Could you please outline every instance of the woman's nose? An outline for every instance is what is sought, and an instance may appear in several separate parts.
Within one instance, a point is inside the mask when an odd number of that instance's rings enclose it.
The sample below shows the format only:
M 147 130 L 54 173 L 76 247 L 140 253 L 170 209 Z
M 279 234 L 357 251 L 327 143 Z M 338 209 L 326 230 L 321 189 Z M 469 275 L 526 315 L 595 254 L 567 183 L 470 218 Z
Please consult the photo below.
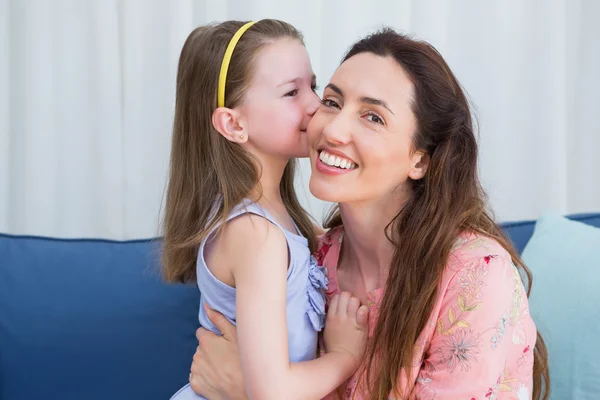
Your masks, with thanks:
M 325 125 L 323 130 L 323 134 L 328 142 L 335 145 L 344 145 L 350 142 L 351 138 L 351 126 L 350 122 L 343 112 L 339 112 Z

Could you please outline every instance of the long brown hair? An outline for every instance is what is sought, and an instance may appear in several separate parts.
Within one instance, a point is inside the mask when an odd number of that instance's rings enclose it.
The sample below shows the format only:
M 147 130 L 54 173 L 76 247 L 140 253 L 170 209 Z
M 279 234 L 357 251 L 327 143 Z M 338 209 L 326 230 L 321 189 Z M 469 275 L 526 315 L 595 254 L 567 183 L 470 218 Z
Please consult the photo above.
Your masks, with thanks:
M 246 22 L 238 21 L 229 21 L 196 28 L 186 39 L 179 60 L 176 88 L 176 101 L 172 140 L 169 179 L 167 190 L 163 226 L 162 270 L 165 280 L 171 282 L 189 282 L 196 279 L 196 259 L 199 246 L 209 232 L 226 219 L 235 206 L 250 196 L 253 190 L 257 189 L 261 172 L 256 160 L 240 146 L 227 140 L 214 129 L 211 120 L 213 112 L 217 107 L 217 90 L 220 67 L 227 45 L 235 33 Z M 242 36 L 235 49 L 229 66 L 225 91 L 226 107 L 233 108 L 241 104 L 254 73 L 255 60 L 261 49 L 279 39 L 290 38 L 303 42 L 301 33 L 289 24 L 277 20 L 265 19 L 256 23 Z M 298 201 L 294 188 L 295 159 L 291 159 L 285 168 L 280 185 L 281 194 L 285 207 L 303 235 L 309 239 L 309 246 L 314 249 L 315 241 L 312 223 Z M 219 201 L 215 214 L 215 201 Z
M 412 382 L 411 369 L 417 340 L 431 315 L 436 300 L 438 286 L 452 247 L 461 232 L 476 232 L 496 240 L 509 252 L 513 262 L 527 277 L 527 295 L 531 291 L 532 276 L 511 243 L 496 224 L 486 205 L 486 197 L 480 183 L 477 171 L 478 149 L 469 104 L 461 86 L 442 57 L 432 45 L 413 39 L 389 29 L 384 29 L 359 41 L 350 48 L 342 63 L 357 54 L 367 52 L 383 57 L 392 57 L 408 74 L 414 86 L 414 97 L 411 106 L 417 121 L 417 128 L 413 138 L 414 149 L 426 151 L 430 159 L 425 177 L 419 180 L 409 180 L 411 197 L 387 228 L 386 235 L 395 247 L 385 291 L 379 312 L 380 317 L 369 347 L 365 374 L 367 388 L 361 388 L 374 400 L 386 400 L 391 392 L 411 398 L 412 386 L 404 394 L 398 384 L 401 373 L 408 374 L 408 382 Z M 546 347 L 539 332 L 534 352 L 533 399 L 549 399 L 549 378 Z M 341 225 L 341 217 L 337 206 L 329 216 L 326 226 L 330 228 Z

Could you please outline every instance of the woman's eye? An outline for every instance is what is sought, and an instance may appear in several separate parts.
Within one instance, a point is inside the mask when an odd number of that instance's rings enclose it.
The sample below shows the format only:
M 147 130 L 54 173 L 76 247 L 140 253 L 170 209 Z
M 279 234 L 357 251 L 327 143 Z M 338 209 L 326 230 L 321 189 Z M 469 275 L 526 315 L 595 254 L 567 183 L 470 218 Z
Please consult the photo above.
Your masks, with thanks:
M 321 102 L 324 106 L 332 108 L 339 108 L 339 106 L 335 101 L 328 99 L 323 99 Z
M 384 123 L 383 119 L 378 115 L 376 114 L 371 113 L 366 116 L 367 120 L 368 120 L 375 123 L 383 125 Z
M 312 85 L 311 88 L 313 92 L 316 92 L 319 88 L 319 86 L 317 85 Z
M 298 93 L 298 89 L 295 89 L 285 94 L 285 96 L 289 97 L 293 97 L 297 95 Z

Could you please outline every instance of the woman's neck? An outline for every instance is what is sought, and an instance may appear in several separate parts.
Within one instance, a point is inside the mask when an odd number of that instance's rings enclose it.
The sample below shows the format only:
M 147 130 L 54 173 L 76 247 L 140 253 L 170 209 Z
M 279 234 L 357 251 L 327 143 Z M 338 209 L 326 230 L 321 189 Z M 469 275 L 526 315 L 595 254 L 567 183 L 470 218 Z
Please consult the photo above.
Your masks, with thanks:
M 397 197 L 392 200 L 390 195 L 387 199 L 383 199 L 366 204 L 339 204 L 341 217 L 344 228 L 344 238 L 338 268 L 347 276 L 351 276 L 354 282 L 362 280 L 362 285 L 365 292 L 383 287 L 386 282 L 395 247 L 387 238 L 386 231 L 390 233 L 389 224 L 398 213 L 404 201 Z

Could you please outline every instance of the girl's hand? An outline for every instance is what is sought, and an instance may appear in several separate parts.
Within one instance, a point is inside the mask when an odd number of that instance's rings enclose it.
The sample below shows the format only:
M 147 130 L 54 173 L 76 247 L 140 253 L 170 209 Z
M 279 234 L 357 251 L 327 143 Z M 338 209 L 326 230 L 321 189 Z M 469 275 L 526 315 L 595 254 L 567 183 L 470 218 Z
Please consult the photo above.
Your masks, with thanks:
M 361 306 L 358 298 L 354 297 L 348 292 L 343 292 L 338 295 L 335 295 L 331 302 L 328 310 L 324 333 L 324 341 L 326 352 L 331 353 L 335 352 L 346 355 L 356 370 L 361 363 L 365 351 L 368 334 L 368 315 L 369 311 L 367 306 Z

